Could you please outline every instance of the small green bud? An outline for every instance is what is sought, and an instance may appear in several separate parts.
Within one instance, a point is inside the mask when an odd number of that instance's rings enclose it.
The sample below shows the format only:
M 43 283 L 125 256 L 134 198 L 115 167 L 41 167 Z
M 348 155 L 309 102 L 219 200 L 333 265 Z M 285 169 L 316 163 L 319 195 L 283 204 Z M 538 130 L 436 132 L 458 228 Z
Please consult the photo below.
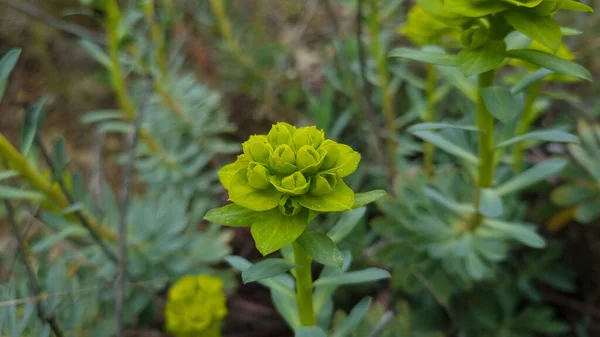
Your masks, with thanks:
M 285 196 L 280 199 L 278 207 L 281 213 L 287 216 L 293 216 L 299 213 L 302 209 L 302 207 L 299 202 L 294 199 L 295 198 L 290 198 L 289 196 Z
M 461 34 L 461 41 L 462 45 L 466 48 L 474 49 L 479 47 L 486 43 L 489 40 L 490 34 L 489 28 L 482 24 L 479 23 L 472 26 L 468 29 L 463 31 Z
M 326 195 L 332 192 L 335 187 L 337 183 L 338 178 L 336 174 L 332 173 L 322 173 L 315 176 L 311 179 L 310 194 L 317 196 L 321 196 Z
M 278 191 L 291 195 L 300 195 L 304 194 L 308 191 L 310 187 L 309 183 L 302 173 L 296 172 L 292 174 L 283 178 L 275 176 L 271 176 L 271 184 L 273 184 Z
M 267 168 L 260 164 L 256 162 L 251 162 L 248 167 L 247 176 L 248 180 L 248 184 L 252 187 L 258 189 L 264 189 L 268 188 L 271 184 L 270 183 L 270 178 L 271 176 Z
M 292 135 L 296 132 L 296 128 L 291 125 L 286 123 L 281 122 L 272 126 L 270 131 L 267 136 L 269 143 L 274 147 L 284 144 L 288 145 L 292 145 Z
M 324 131 L 318 129 L 314 126 L 307 127 L 301 128 L 297 130 L 293 137 L 293 143 L 297 149 L 301 148 L 302 146 L 309 145 L 313 146 L 317 150 L 324 140 Z
M 325 170 L 334 167 L 339 158 L 340 154 L 339 146 L 336 142 L 329 140 L 324 140 L 322 147 L 326 152 L 325 157 L 321 166 L 321 169 Z
M 260 135 L 261 136 L 255 135 L 250 137 L 248 141 L 247 141 L 242 144 L 244 153 L 251 157 L 255 161 L 265 165 L 269 165 L 269 157 L 273 150 L 272 146 L 270 145 L 268 140 L 266 136 Z
M 320 149 L 321 152 L 317 151 L 310 145 L 304 145 L 297 151 L 296 156 L 296 164 L 298 169 L 303 173 L 312 174 L 316 173 L 323 162 L 326 152 L 324 149 Z
M 297 169 L 295 165 L 296 163 L 296 157 L 294 152 L 290 146 L 286 144 L 282 144 L 277 147 L 271 154 L 269 158 L 269 163 L 272 169 L 277 172 L 281 174 L 288 174 L 293 172 Z

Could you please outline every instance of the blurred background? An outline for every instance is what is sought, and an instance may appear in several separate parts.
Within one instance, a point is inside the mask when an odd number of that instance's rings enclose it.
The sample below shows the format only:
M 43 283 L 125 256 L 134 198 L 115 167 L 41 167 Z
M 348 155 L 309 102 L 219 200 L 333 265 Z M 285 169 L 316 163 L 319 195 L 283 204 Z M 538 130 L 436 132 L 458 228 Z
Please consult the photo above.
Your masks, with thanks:
M 397 193 L 423 174 L 421 141 L 405 130 L 422 119 L 427 101 L 427 69 L 421 64 L 386 57 L 393 48 L 415 45 L 403 32 L 412 0 L 157 0 L 150 14 L 145 1 L 119 1 L 120 21 L 110 23 L 110 13 L 90 0 L 0 0 L 0 56 L 15 48 L 22 49 L 0 104 L 0 133 L 18 149 L 28 131 L 23 124 L 43 104 L 44 116 L 36 128 L 36 141 L 24 155 L 34 161 L 41 175 L 60 175 L 74 197 L 81 188 L 81 204 L 101 200 L 103 206 L 91 213 L 99 222 L 116 229 L 128 139 L 122 134 L 134 121 L 127 113 L 127 100 L 145 114 L 142 123 L 149 133 L 140 137 L 135 159 L 129 220 L 133 239 L 130 256 L 137 280 L 161 280 L 150 285 L 152 296 L 135 286 L 127 292 L 127 333 L 131 336 L 166 336 L 162 308 L 168 287 L 181 275 L 207 272 L 224 278 L 230 315 L 223 326 L 224 336 L 292 336 L 274 308 L 267 290 L 256 284 L 243 286 L 221 258 L 232 253 L 252 260 L 260 257 L 246 228 L 224 229 L 200 220 L 207 209 L 226 203 L 227 194 L 218 184 L 215 171 L 242 151 L 240 144 L 253 134 L 265 133 L 279 120 L 300 126 L 315 125 L 325 130 L 327 137 L 348 143 L 363 155 L 360 170 L 350 181 L 355 190 L 386 188 L 397 205 L 416 204 L 419 197 Z M 340 318 L 364 295 L 374 295 L 378 302 L 352 337 L 366 337 L 387 312 L 395 317 L 382 336 L 600 336 L 600 218 L 597 210 L 584 219 L 573 214 L 583 193 L 600 196 L 600 173 L 585 180 L 579 161 L 561 144 L 551 143 L 530 145 L 524 155 L 528 165 L 556 156 L 569 159 L 569 171 L 526 189 L 505 206 L 513 216 L 533 223 L 549 244 L 542 250 L 515 248 L 494 269 L 497 277 L 476 277 L 464 282 L 428 274 L 405 273 L 420 254 L 386 246 L 386 233 L 406 225 L 384 205 L 370 208 L 357 227 L 339 245 L 353 252 L 355 266 L 377 265 L 394 271 L 391 282 L 346 288 L 335 296 Z M 23 197 L 14 202 L 33 262 L 48 293 L 69 293 L 50 304 L 70 336 L 111 336 L 112 316 L 103 313 L 113 295 L 105 286 L 114 270 L 99 253 L 74 244 L 81 235 L 69 215 Z M 590 82 L 550 81 L 542 83 L 539 117 L 531 124 L 540 128 L 557 127 L 580 135 L 595 127 L 597 148 L 590 150 L 592 164 L 600 172 L 599 81 Z M 26 271 L 16 263 L 17 247 L 5 206 L 0 206 L 0 276 L 3 294 L 1 308 L 15 308 L 13 314 L 0 319 L 0 335 L 13 337 L 22 319 L 21 335 L 33 336 L 34 322 L 34 301 L 11 307 L 10 300 L 35 296 L 26 287 Z M 600 19 L 596 13 L 559 13 L 559 22 L 582 33 L 567 35 L 563 40 L 576 62 L 586 67 L 596 80 L 600 75 Z M 463 123 L 473 111 L 466 96 L 446 76 L 433 80 L 439 120 Z M 460 191 L 469 185 L 451 159 L 440 150 L 435 167 L 441 189 Z M 42 158 L 40 141 L 57 161 L 60 153 L 68 153 L 64 171 L 56 172 Z M 504 83 L 515 83 L 515 71 L 502 72 Z M 564 184 L 578 185 L 581 189 L 552 193 Z M 336 216 L 318 220 L 328 227 L 340 219 Z M 168 233 L 170 242 L 159 237 L 181 222 L 181 228 Z M 110 36 L 116 36 L 116 54 L 111 53 Z M 600 0 L 589 0 L 587 4 L 600 11 Z M 600 209 L 599 197 L 585 207 Z M 383 228 L 382 221 L 402 223 Z M 115 59 L 122 73 L 115 75 Z M 18 323 L 9 330 L 8 319 Z

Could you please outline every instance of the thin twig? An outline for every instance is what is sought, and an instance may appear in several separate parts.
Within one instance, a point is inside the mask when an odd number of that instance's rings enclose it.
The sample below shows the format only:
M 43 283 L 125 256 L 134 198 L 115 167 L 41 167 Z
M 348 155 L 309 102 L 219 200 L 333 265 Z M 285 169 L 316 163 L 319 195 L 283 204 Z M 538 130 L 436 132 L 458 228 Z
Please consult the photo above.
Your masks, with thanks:
M 368 336 L 369 337 L 378 337 L 392 320 L 394 319 L 395 315 L 396 314 L 392 311 L 388 311 L 384 313 L 384 314 L 378 322 L 373 330 Z
M 122 176 L 122 185 L 120 195 L 118 234 L 119 241 L 118 262 L 118 272 L 115 284 L 115 320 L 117 337 L 124 337 L 124 324 L 123 319 L 125 295 L 125 291 L 127 275 L 127 216 L 130 202 L 131 192 L 131 177 L 135 156 L 135 148 L 137 144 L 139 132 L 141 124 L 147 104 L 149 95 L 152 87 L 152 81 L 147 79 L 144 87 L 139 108 L 134 125 L 134 132 L 130 134 L 128 138 L 127 159 L 124 165 Z
M 24 264 L 27 275 L 30 290 L 35 296 L 39 296 L 42 293 L 39 281 L 28 259 L 27 248 L 26 248 L 24 239 L 20 232 L 16 222 L 14 210 L 11 203 L 6 198 L 4 201 L 12 231 L 17 241 L 19 254 L 21 255 L 23 264 Z M 63 334 L 56 321 L 55 317 L 52 315 L 48 315 L 45 313 L 41 302 L 36 302 L 37 311 L 39 318 L 43 323 L 47 323 L 56 337 L 62 337 Z
M 600 318 L 600 309 L 586 303 L 581 302 L 569 297 L 563 296 L 557 293 L 549 292 L 544 292 L 543 295 L 544 300 L 551 303 L 557 304 L 561 306 L 569 308 L 573 310 L 578 311 L 597 318 Z
M 71 205 L 74 205 L 74 200 L 68 189 L 67 189 L 60 173 L 59 168 L 55 167 L 54 163 L 48 151 L 39 136 L 35 136 L 35 141 L 44 159 L 47 163 L 55 180 L 57 181 L 61 190 Z M 92 227 L 85 216 L 80 210 L 76 210 L 74 213 L 80 222 L 103 252 L 109 259 L 115 263 L 118 263 L 118 257 L 109 249 L 107 245 L 94 229 Z
M 39 20 L 48 25 L 75 36 L 89 40 L 102 45 L 106 44 L 105 39 L 103 35 L 85 28 L 65 22 L 49 14 L 37 7 L 23 0 L 0 0 L 0 4 L 3 4 L 8 7 L 23 13 Z

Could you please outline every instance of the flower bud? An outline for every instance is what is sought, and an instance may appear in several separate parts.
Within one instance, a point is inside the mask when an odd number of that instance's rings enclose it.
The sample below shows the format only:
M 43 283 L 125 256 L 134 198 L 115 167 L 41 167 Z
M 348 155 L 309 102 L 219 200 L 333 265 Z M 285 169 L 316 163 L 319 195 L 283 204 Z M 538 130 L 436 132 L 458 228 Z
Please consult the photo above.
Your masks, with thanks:
M 299 172 L 296 172 L 292 174 L 283 178 L 275 176 L 271 176 L 271 182 L 275 187 L 279 191 L 291 195 L 300 195 L 304 194 L 309 190 L 310 186 L 309 182 L 306 179 L 303 174 Z
M 273 150 L 272 146 L 270 145 L 266 136 L 259 136 L 255 135 L 250 137 L 248 141 L 247 141 L 242 144 L 244 153 L 248 155 L 255 161 L 265 165 L 269 165 L 269 159 L 270 155 Z
M 267 168 L 260 164 L 256 162 L 251 162 L 248 167 L 247 176 L 248 180 L 248 184 L 252 187 L 258 189 L 265 189 L 270 186 L 270 178 L 271 176 Z
M 296 165 L 299 170 L 304 173 L 311 174 L 316 173 L 323 162 L 326 152 L 324 149 L 320 149 L 321 152 L 317 151 L 310 145 L 304 145 L 297 151 L 296 156 Z
M 278 207 L 281 213 L 287 216 L 293 216 L 299 213 L 302 209 L 302 207 L 299 202 L 294 199 L 295 198 L 291 198 L 288 196 L 284 196 L 282 199 L 281 197 Z
M 546 16 L 551 15 L 555 13 L 562 8 L 563 4 L 563 0 L 544 0 L 537 6 L 533 8 L 533 12 L 540 16 Z
M 337 143 L 333 141 L 329 140 L 324 140 L 322 147 L 326 152 L 323 162 L 320 168 L 325 170 L 334 167 L 335 163 L 338 161 L 340 154 L 339 148 Z
M 296 128 L 286 123 L 278 123 L 273 125 L 270 131 L 267 136 L 269 143 L 274 147 L 284 144 L 288 145 L 292 145 L 292 135 L 296 132 Z
M 315 196 L 322 196 L 331 193 L 335 187 L 337 183 L 337 175 L 333 173 L 322 173 L 315 176 L 311 179 L 310 193 Z
M 293 172 L 297 169 L 295 165 L 296 163 L 296 157 L 294 152 L 290 146 L 286 144 L 282 144 L 277 147 L 271 154 L 269 158 L 269 163 L 272 169 L 279 173 L 284 174 L 288 174 Z
M 489 28 L 481 24 L 475 24 L 468 29 L 463 31 L 461 35 L 461 41 L 462 45 L 466 48 L 474 49 L 479 47 L 486 43 L 489 39 L 489 35 L 490 33 Z
M 297 130 L 293 137 L 293 143 L 297 150 L 298 149 L 306 145 L 312 146 L 317 150 L 324 140 L 324 131 L 318 129 L 314 126 L 309 127 L 305 127 Z

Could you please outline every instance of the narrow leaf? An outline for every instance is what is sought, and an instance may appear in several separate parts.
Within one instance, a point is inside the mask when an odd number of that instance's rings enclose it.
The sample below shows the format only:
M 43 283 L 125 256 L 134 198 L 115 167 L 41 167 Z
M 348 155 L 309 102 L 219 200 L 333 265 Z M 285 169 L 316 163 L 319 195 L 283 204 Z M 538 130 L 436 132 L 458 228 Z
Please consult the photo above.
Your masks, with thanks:
M 321 286 L 334 286 L 352 284 L 371 282 L 380 280 L 385 279 L 392 276 L 386 270 L 375 268 L 368 268 L 363 270 L 350 272 L 328 277 L 321 278 L 314 282 L 314 287 Z
M 495 148 L 500 148 L 515 144 L 520 142 L 533 140 L 540 141 L 556 142 L 569 143 L 579 143 L 579 138 L 576 136 L 566 132 L 553 130 L 548 131 L 535 131 L 515 137 L 500 143 Z
M 331 238 L 322 233 L 314 231 L 306 231 L 296 240 L 312 258 L 325 265 L 341 268 L 343 263 L 343 255 Z
M 564 0 L 561 7 L 562 10 L 566 10 L 580 12 L 594 12 L 594 10 L 589 6 L 582 3 L 578 1 L 572 0 Z
M 389 57 L 396 57 L 401 58 L 427 63 L 438 65 L 447 66 L 454 66 L 458 65 L 456 56 L 438 52 L 424 51 L 415 49 L 405 48 L 396 48 L 389 53 Z
M 5 186 L 0 185 L 0 198 L 9 199 L 18 199 L 33 200 L 38 201 L 44 199 L 44 195 L 37 191 L 30 190 L 26 190 L 18 188 Z
M 529 74 L 523 79 L 511 87 L 510 92 L 514 95 L 518 93 L 522 92 L 526 90 L 533 84 L 541 80 L 554 72 L 545 68 L 541 68 Z
M 352 231 L 359 222 L 359 221 L 364 215 L 366 211 L 366 207 L 361 207 L 353 210 L 342 213 L 342 214 L 339 220 L 327 234 L 335 243 L 339 243 L 344 238 Z
M 109 120 L 121 120 L 124 116 L 122 112 L 117 110 L 96 110 L 85 113 L 80 119 L 80 122 L 85 124 L 99 122 Z
M 205 220 L 223 225 L 237 227 L 249 227 L 260 214 L 261 213 L 240 206 L 232 203 L 232 204 L 209 210 L 204 217 Z
M 568 161 L 561 159 L 551 159 L 549 160 L 538 164 L 506 182 L 495 189 L 497 194 L 501 196 L 521 190 L 542 180 L 557 173 L 564 168 Z
M 592 77 L 588 70 L 578 64 L 559 57 L 555 55 L 541 51 L 528 49 L 520 49 L 518 50 L 511 50 L 506 52 L 506 56 L 512 58 L 520 59 L 553 71 L 562 74 L 564 74 L 580 78 L 586 80 L 591 81 Z
M 12 49 L 6 53 L 0 60 L 0 102 L 3 97 L 7 87 L 7 83 L 10 75 L 16 64 L 19 58 L 22 49 Z
M 110 69 L 111 65 L 111 61 L 108 55 L 98 46 L 92 42 L 87 40 L 81 40 L 80 45 L 91 57 L 102 65 L 107 69 Z
M 367 313 L 371 303 L 372 299 L 369 297 L 365 297 L 357 304 L 353 308 L 348 316 L 339 326 L 336 330 L 331 337 L 345 337 L 350 335 L 353 331 L 361 322 L 364 318 Z
M 33 143 L 41 125 L 43 117 L 44 106 L 48 98 L 44 97 L 38 101 L 35 105 L 26 109 L 25 116 L 22 126 L 21 137 L 21 152 L 25 157 L 30 149 Z
M 295 332 L 295 337 L 327 337 L 327 335 L 321 328 L 314 326 L 310 326 L 312 327 L 302 327 L 298 328 Z
M 4 171 L 0 171 L 0 181 L 7 179 L 9 179 L 15 177 L 19 175 L 19 173 L 18 171 L 10 170 L 2 170 Z
M 477 132 L 480 130 L 475 126 L 466 126 L 454 124 L 444 123 L 420 123 L 413 125 L 406 130 L 412 133 L 419 131 L 437 130 L 444 129 L 457 129 L 469 131 L 473 131 Z
M 437 147 L 447 152 L 463 159 L 473 164 L 478 165 L 478 158 L 472 153 L 468 151 L 446 139 L 432 132 L 428 131 L 419 131 L 414 133 L 414 135 L 428 142 L 433 144 Z
M 430 187 L 425 187 L 424 190 L 425 195 L 431 199 L 439 203 L 443 206 L 452 211 L 458 214 L 471 214 L 475 212 L 473 206 L 469 204 L 461 204 L 447 198 L 436 190 Z
M 254 264 L 242 272 L 242 279 L 245 284 L 276 276 L 284 273 L 292 269 L 295 265 L 290 263 L 284 259 L 273 258 L 269 258 Z
M 354 198 L 354 203 L 352 208 L 355 209 L 362 207 L 379 199 L 383 197 L 387 194 L 386 191 L 382 190 L 372 190 L 372 191 L 361 193 L 355 193 Z
M 528 246 L 535 248 L 543 248 L 545 245 L 545 240 L 538 234 L 532 229 L 528 226 L 523 224 L 517 223 L 510 223 L 498 220 L 490 219 L 485 219 L 483 222 L 483 226 L 493 229 L 506 235 Z

